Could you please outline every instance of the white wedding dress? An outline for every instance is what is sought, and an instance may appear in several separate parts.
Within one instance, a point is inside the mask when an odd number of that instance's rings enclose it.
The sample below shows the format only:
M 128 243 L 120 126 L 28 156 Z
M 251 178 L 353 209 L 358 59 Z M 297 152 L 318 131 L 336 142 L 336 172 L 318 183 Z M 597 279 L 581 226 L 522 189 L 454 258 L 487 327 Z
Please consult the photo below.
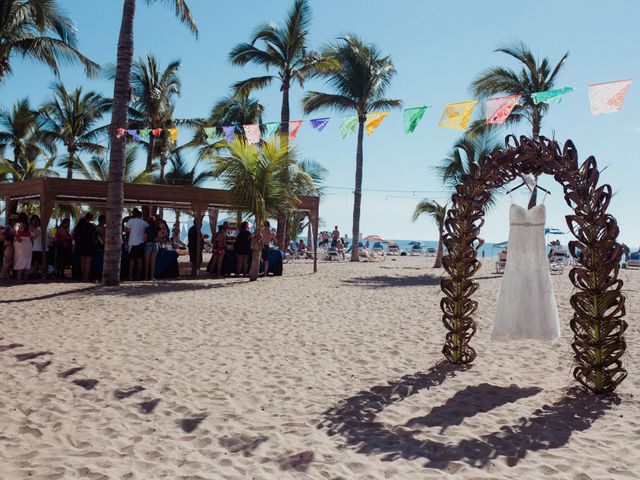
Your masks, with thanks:
M 514 203 L 510 207 L 510 228 L 507 260 L 504 275 L 500 286 L 496 308 L 496 316 L 491 338 L 497 340 L 505 340 L 523 338 L 558 342 L 560 335 L 559 322 L 548 258 L 545 251 L 545 241 L 544 232 L 546 217 L 545 204 L 540 204 L 528 210 Z

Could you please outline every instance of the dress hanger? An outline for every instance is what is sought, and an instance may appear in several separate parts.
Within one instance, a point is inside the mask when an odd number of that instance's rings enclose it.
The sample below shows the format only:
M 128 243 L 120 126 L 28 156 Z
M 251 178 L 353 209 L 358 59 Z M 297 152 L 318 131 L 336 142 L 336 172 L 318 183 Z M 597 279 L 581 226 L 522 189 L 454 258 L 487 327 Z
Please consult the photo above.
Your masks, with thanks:
M 527 186 L 527 188 L 531 188 L 526 184 L 527 183 L 523 181 L 521 184 L 510 190 L 507 193 L 511 194 L 514 191 L 519 189 L 524 186 Z M 543 191 L 547 194 L 550 195 L 551 193 L 550 191 L 536 184 L 534 188 L 535 188 L 539 189 Z M 534 191 L 530 189 L 532 192 Z

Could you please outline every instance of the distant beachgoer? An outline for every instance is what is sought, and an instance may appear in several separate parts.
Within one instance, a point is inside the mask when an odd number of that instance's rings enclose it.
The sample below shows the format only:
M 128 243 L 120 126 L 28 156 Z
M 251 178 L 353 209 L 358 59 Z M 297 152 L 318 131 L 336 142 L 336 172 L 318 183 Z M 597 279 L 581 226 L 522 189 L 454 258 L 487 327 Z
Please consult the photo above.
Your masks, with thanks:
M 341 239 L 339 237 L 336 242 L 336 249 L 339 255 L 340 254 L 342 257 L 344 261 L 345 259 L 345 249 Z
M 340 234 L 337 224 L 334 228 L 334 230 L 331 235 L 331 239 L 332 241 L 331 246 L 334 247 L 335 247 L 337 242 L 340 238 Z
M 97 234 L 95 225 L 92 222 L 93 218 L 93 214 L 89 212 L 79 220 L 73 231 L 73 237 L 75 244 L 75 253 L 80 259 L 80 263 L 82 280 L 86 282 L 90 280 L 90 276 L 92 259 L 96 252 Z
M 72 250 L 72 237 L 69 231 L 70 227 L 70 218 L 64 218 L 59 226 L 57 227 L 54 241 L 56 253 L 55 258 L 55 273 L 57 278 L 65 278 L 65 269 L 71 264 Z
M 248 222 L 242 222 L 235 241 L 234 248 L 237 260 L 237 266 L 236 271 L 237 275 L 241 275 L 245 276 L 248 272 L 249 268 L 248 263 L 248 257 L 250 253 L 251 234 L 248 228 Z
M 24 212 L 18 215 L 18 221 L 14 226 L 14 247 L 13 268 L 16 274 L 16 281 L 26 280 L 31 266 L 33 244 L 32 233 L 29 229 L 29 223 L 27 215 Z
M 300 239 L 299 243 L 298 244 L 298 250 L 299 254 L 304 255 L 306 254 L 306 247 L 305 243 L 303 239 Z
M 155 274 L 156 260 L 159 249 L 159 243 L 162 237 L 160 224 L 156 218 L 150 216 L 149 224 L 145 230 L 145 245 L 144 249 L 145 255 L 145 276 L 146 280 L 151 280 L 155 279 Z
M 142 213 L 135 207 L 132 212 L 132 217 L 127 222 L 125 226 L 128 236 L 129 258 L 129 280 L 133 280 L 134 276 L 139 279 L 142 278 L 145 252 L 145 231 L 148 226 L 147 222 L 142 219 Z
M 329 242 L 330 237 L 328 233 L 329 232 L 324 231 L 322 232 L 321 233 L 321 240 L 319 244 L 320 246 L 325 245 L 327 245 Z

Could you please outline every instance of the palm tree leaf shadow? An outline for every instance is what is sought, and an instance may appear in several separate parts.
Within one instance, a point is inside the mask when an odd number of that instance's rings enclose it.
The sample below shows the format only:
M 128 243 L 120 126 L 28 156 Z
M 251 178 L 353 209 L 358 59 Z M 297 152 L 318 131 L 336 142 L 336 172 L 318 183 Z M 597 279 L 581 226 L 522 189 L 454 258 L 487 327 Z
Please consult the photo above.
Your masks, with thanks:
M 620 400 L 617 396 L 591 396 L 575 388 L 570 390 L 558 401 L 534 411 L 531 416 L 520 418 L 517 424 L 501 427 L 500 431 L 452 444 L 415 438 L 420 431 L 410 428 L 421 425 L 445 427 L 462 423 L 465 418 L 489 411 L 502 405 L 535 395 L 539 392 L 538 388 L 501 387 L 485 384 L 466 388 L 456 394 L 445 405 L 432 409 L 428 415 L 410 420 L 404 425 L 392 427 L 376 421 L 376 417 L 383 409 L 423 390 L 433 388 L 470 367 L 461 367 L 442 362 L 427 372 L 404 376 L 400 380 L 381 386 L 375 386 L 346 399 L 324 413 L 324 420 L 317 426 L 326 430 L 329 435 L 339 435 L 360 454 L 382 454 L 384 462 L 401 458 L 410 460 L 424 458 L 427 462 L 424 467 L 443 469 L 452 462 L 461 461 L 480 468 L 498 457 L 507 457 L 507 465 L 514 466 L 530 451 L 560 448 L 568 442 L 573 432 L 585 431 L 613 405 L 619 404 Z

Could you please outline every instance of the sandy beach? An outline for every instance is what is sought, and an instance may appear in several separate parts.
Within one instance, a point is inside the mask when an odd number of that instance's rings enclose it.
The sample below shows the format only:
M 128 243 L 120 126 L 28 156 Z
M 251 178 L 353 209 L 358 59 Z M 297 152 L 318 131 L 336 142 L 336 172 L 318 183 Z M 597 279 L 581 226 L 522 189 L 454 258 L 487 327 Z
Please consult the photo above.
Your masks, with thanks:
M 397 258 L 378 263 L 321 263 L 316 275 L 307 261 L 286 265 L 284 276 L 251 283 L 237 279 L 130 283 L 111 289 L 76 283 L 47 283 L 5 287 L 0 290 L 0 479 L 33 479 L 316 479 L 535 478 L 594 479 L 637 478 L 640 465 L 640 372 L 637 359 L 639 332 L 637 323 L 640 270 L 621 271 L 627 297 L 628 353 L 624 363 L 630 374 L 614 396 L 596 397 L 580 394 L 572 377 L 570 283 L 566 274 L 553 276 L 562 327 L 561 345 L 524 341 L 492 344 L 489 340 L 500 277 L 487 265 L 480 273 L 478 332 L 473 343 L 479 358 L 467 369 L 440 364 L 444 330 L 440 318 L 440 271 L 430 268 L 433 258 Z

